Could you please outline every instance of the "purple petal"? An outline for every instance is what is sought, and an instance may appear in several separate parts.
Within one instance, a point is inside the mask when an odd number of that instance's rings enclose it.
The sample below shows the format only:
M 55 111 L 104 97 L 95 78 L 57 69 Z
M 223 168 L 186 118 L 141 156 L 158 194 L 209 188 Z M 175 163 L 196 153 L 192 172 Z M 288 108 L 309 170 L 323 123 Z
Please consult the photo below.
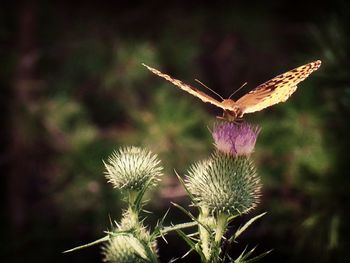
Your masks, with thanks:
M 234 123 L 230 122 L 223 122 L 215 125 L 213 130 L 212 135 L 214 139 L 215 145 L 218 150 L 224 153 L 230 154 L 234 156 L 243 155 L 248 155 L 252 153 L 254 149 L 257 137 L 261 129 L 256 126 L 245 123 L 239 124 Z

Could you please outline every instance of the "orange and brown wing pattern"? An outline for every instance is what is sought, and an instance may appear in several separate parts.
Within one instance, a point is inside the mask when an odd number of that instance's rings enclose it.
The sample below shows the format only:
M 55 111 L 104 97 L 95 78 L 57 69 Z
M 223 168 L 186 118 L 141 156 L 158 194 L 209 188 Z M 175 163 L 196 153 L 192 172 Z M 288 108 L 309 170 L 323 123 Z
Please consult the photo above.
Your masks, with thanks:
M 223 104 L 222 103 L 203 92 L 187 84 L 183 83 L 183 82 L 172 77 L 159 71 L 159 70 L 153 68 L 145 64 L 141 64 L 144 66 L 148 69 L 153 73 L 165 79 L 173 84 L 179 88 L 197 97 L 203 101 L 203 102 L 210 103 L 216 106 L 225 110 L 225 108 Z
M 297 88 L 297 84 L 307 78 L 311 73 L 319 68 L 321 64 L 321 60 L 317 60 L 289 71 L 283 74 L 279 75 L 272 79 L 260 85 L 248 93 L 237 100 L 237 106 L 241 109 L 243 113 L 250 113 L 258 111 L 278 103 L 286 101 L 295 91 Z

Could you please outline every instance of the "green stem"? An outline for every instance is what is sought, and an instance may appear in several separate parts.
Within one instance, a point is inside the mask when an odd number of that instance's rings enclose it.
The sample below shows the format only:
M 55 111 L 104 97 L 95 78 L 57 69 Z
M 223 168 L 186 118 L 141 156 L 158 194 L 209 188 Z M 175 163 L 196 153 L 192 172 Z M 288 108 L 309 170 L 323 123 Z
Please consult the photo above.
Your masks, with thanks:
M 211 256 L 210 243 L 210 234 L 206 228 L 205 228 L 201 225 L 199 225 L 199 232 L 201 243 L 202 251 L 206 259 L 206 261 L 209 261 Z M 203 208 L 202 206 L 201 212 L 198 218 L 198 219 L 202 224 L 207 225 L 209 217 L 209 211 L 207 208 Z
M 224 234 L 228 223 L 228 219 L 229 217 L 227 214 L 223 213 L 222 213 L 217 216 L 216 226 L 215 243 L 220 246 L 221 240 Z
M 228 222 L 229 216 L 224 213 L 221 213 L 216 216 L 216 221 L 215 236 L 214 240 L 211 245 L 210 257 L 208 261 L 206 262 L 215 263 L 222 262 L 222 260 L 219 255 L 220 255 L 221 247 L 221 241 L 224 234 L 225 233 Z
M 137 191 L 132 190 L 128 191 L 128 202 L 129 206 L 134 206 L 135 201 L 137 197 L 138 191 Z
M 148 253 L 147 253 L 150 258 L 150 262 L 155 263 L 159 263 L 159 262 L 158 258 L 156 254 L 153 250 L 152 248 L 152 244 L 148 244 L 150 245 L 145 248 L 148 250 Z

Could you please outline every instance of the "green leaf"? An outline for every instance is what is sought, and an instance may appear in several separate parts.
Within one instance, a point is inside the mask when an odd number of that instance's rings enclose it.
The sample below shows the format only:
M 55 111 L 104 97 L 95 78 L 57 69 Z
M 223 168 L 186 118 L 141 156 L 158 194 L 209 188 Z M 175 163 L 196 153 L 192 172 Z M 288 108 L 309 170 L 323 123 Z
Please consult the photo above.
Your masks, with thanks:
M 256 247 L 252 248 L 250 251 L 246 252 L 246 250 L 248 247 L 247 245 L 246 247 L 241 254 L 235 261 L 235 263 L 246 263 L 246 259 L 255 251 Z
M 138 239 L 131 235 L 129 235 L 130 239 L 129 238 L 129 243 L 138 255 L 143 259 L 147 261 L 150 261 L 149 256 L 148 258 L 147 253 L 144 247 Z
M 203 253 L 202 252 L 194 242 L 188 237 L 187 236 L 184 232 L 180 230 L 176 230 L 176 231 L 181 238 L 189 245 L 191 249 L 190 251 L 194 250 L 195 251 L 199 254 L 202 259 L 204 259 L 205 258 Z M 189 253 L 187 252 L 185 255 L 186 255 Z
M 162 237 L 162 238 L 167 244 L 167 241 L 164 236 L 164 232 L 161 230 L 164 229 L 163 224 L 168 213 L 170 209 L 171 208 L 169 208 L 164 215 L 161 220 L 158 221 L 155 228 L 154 229 L 153 233 L 151 235 L 151 240 L 156 239 L 158 237 Z
M 187 215 L 194 221 L 201 225 L 202 226 L 210 233 L 211 233 L 211 229 L 207 226 L 202 223 L 190 213 L 185 209 L 181 206 L 175 203 L 171 202 L 172 204 L 183 212 Z
M 137 211 L 141 211 L 140 210 L 142 206 L 142 199 L 145 193 L 148 188 L 148 186 L 152 183 L 153 179 L 152 176 L 145 184 L 143 188 L 139 191 L 135 200 L 134 206 L 135 205 Z
M 230 222 L 237 217 L 241 215 L 242 214 L 234 214 L 236 215 L 232 215 L 228 218 L 228 222 Z
M 179 235 L 182 239 L 183 238 L 186 243 L 194 250 L 196 250 L 196 244 L 188 237 L 187 236 L 182 230 L 175 230 Z
M 252 218 L 236 231 L 236 233 L 232 236 L 234 237 L 230 238 L 230 242 L 232 242 L 232 241 L 237 239 L 242 233 L 258 219 L 265 215 L 267 213 L 265 212 L 263 213 L 258 215 Z
M 178 224 L 165 227 L 161 229 L 160 230 L 161 234 L 165 234 L 172 231 L 176 231 L 176 230 L 188 228 L 193 227 L 198 225 L 198 223 L 196 222 L 190 222 L 186 223 L 182 223 Z
M 272 252 L 272 250 L 268 250 L 270 251 L 267 251 L 257 256 L 246 261 L 244 262 L 247 263 L 252 263 L 258 261 L 267 255 L 271 252 Z
M 272 251 L 272 249 L 270 250 L 265 252 L 260 254 L 260 255 L 257 256 L 247 260 L 241 261 L 238 262 L 242 263 L 251 263 L 259 261 L 261 259 L 267 255 Z M 255 249 L 254 247 L 254 250 L 250 253 L 249 254 L 247 257 L 243 257 L 245 258 L 249 257 L 251 254 Z M 236 263 L 236 261 L 234 262 Z
M 188 195 L 193 203 L 196 203 L 195 198 L 191 193 L 186 186 L 185 182 L 184 181 L 176 171 L 175 169 L 174 171 L 175 173 L 182 186 L 183 186 Z
M 63 253 L 68 253 L 78 250 L 89 247 L 94 245 L 99 244 L 103 242 L 105 242 L 109 240 L 109 236 L 108 235 L 102 238 L 87 244 L 80 246 L 64 251 Z
M 271 252 L 272 250 L 267 251 L 257 256 L 250 259 L 248 259 L 254 251 L 255 251 L 256 247 L 252 248 L 250 251 L 246 252 L 247 248 L 247 245 L 240 255 L 235 261 L 234 259 L 234 263 L 251 263 L 255 262 L 259 260 Z
M 245 254 L 245 252 L 248 247 L 249 246 L 246 246 L 240 255 L 234 262 L 236 263 L 243 262 L 241 260 Z
M 182 259 L 186 257 L 188 255 L 194 250 L 192 249 L 189 250 L 181 257 Z

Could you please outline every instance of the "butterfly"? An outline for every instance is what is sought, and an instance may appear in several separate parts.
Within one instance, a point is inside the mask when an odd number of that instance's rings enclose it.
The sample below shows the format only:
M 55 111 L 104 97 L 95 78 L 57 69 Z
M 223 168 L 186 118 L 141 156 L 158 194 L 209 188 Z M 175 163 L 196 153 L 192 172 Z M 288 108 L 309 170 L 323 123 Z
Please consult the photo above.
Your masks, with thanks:
M 297 84 L 307 78 L 309 75 L 320 67 L 322 61 L 318 60 L 313 62 L 303 65 L 279 75 L 260 85 L 243 96 L 236 101 L 229 98 L 220 101 L 197 89 L 155 69 L 145 64 L 141 64 L 153 73 L 167 80 L 176 86 L 202 100 L 203 102 L 210 103 L 224 110 L 224 118 L 230 121 L 234 121 L 242 118 L 244 114 L 256 112 L 281 102 L 285 102 L 297 89 Z

